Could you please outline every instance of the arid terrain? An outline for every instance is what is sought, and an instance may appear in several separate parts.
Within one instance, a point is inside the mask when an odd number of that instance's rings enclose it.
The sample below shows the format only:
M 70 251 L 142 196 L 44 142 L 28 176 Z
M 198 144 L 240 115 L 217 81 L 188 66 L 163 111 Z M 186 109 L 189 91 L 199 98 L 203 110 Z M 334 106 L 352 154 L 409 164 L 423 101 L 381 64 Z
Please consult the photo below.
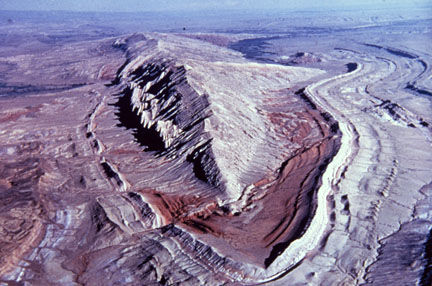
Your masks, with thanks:
M 335 16 L 329 12 L 211 15 L 204 20 L 201 15 L 141 15 L 137 13 L 0 12 L 0 276 L 0 285 L 351 285 L 432 285 L 432 15 L 423 9 L 390 11 L 342 11 Z

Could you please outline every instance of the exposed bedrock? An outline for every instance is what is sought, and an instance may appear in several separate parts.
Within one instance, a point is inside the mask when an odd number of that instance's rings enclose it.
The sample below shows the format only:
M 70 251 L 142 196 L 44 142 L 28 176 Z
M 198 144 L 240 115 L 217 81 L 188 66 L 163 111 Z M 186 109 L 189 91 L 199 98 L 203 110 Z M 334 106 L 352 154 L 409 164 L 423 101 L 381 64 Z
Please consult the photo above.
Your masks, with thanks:
M 162 183 L 158 183 L 155 191 L 142 193 L 166 220 L 177 224 L 227 257 L 262 267 L 269 267 L 292 241 L 300 237 L 314 213 L 316 205 L 316 191 L 320 184 L 320 175 L 338 148 L 337 138 L 338 130 L 337 125 L 329 115 L 325 116 L 316 108 L 309 108 L 310 102 L 305 95 L 300 98 L 288 83 L 300 74 L 319 75 L 319 71 L 246 63 L 206 62 L 205 66 L 194 59 L 176 59 L 158 56 L 142 59 L 131 58 L 120 72 L 115 84 L 124 86 L 117 100 L 119 124 L 131 129 L 136 141 L 157 160 L 163 160 L 168 170 L 184 178 L 191 172 L 201 184 L 199 188 L 182 193 L 172 189 L 165 191 Z M 187 201 L 201 202 L 204 206 L 194 210 Z M 252 81 L 245 78 L 250 74 L 256 78 Z M 212 195 L 206 198 L 201 195 L 210 191 Z M 284 82 L 282 72 L 288 73 Z M 272 75 L 277 76 L 277 81 L 272 80 Z
M 2 98 L 0 108 L 0 211 L 1 231 L 0 285 L 257 285 L 384 285 L 385 281 L 428 284 L 430 280 L 430 247 L 431 143 L 429 106 L 411 101 L 419 92 L 405 89 L 407 83 L 416 82 L 428 87 L 429 67 L 418 61 L 419 56 L 397 49 L 385 49 L 361 45 L 363 49 L 373 49 L 383 53 L 376 57 L 364 53 L 341 49 L 323 56 L 346 67 L 339 76 L 316 69 L 249 62 L 233 51 L 194 39 L 162 34 L 135 35 L 65 46 L 46 54 L 3 59 L 17 65 L 15 72 L 22 73 L 32 63 L 40 81 L 64 83 L 58 74 L 37 64 L 47 65 L 71 50 L 83 67 L 92 66 L 83 74 L 75 63 L 69 64 L 71 81 L 87 82 L 80 87 L 53 92 L 29 93 L 22 97 Z M 403 65 L 409 65 L 411 73 L 401 72 Z M 390 275 L 395 268 L 399 275 Z M 404 258 L 409 265 L 399 263 Z
M 324 231 L 324 238 L 320 241 L 321 251 L 305 258 L 297 268 L 275 285 L 284 285 L 282 281 L 291 281 L 300 285 L 304 283 L 296 274 L 305 273 L 304 279 L 315 285 L 428 285 L 430 279 L 427 273 L 430 266 L 428 250 L 428 240 L 430 228 L 430 190 L 431 174 L 425 170 L 431 167 L 430 155 L 431 139 L 429 126 L 430 116 L 426 110 L 430 110 L 428 104 L 422 108 L 416 103 L 419 98 L 412 98 L 404 92 L 404 82 L 426 75 L 422 66 L 415 61 L 416 57 L 392 52 L 375 57 L 360 52 L 346 51 L 346 57 L 355 58 L 359 65 L 354 71 L 315 83 L 306 88 L 305 93 L 313 98 L 318 105 L 328 110 L 339 123 L 342 134 L 341 149 L 327 169 L 333 169 L 340 174 L 340 178 L 330 184 L 330 194 L 327 198 L 330 210 L 329 223 Z M 411 73 L 399 73 L 400 65 L 409 64 Z M 312 222 L 310 228 L 319 227 Z M 328 180 L 325 172 L 323 181 Z
M 118 114 L 120 122 L 119 126 L 123 126 L 132 129 L 137 142 L 144 147 L 144 151 L 154 151 L 156 156 L 164 156 L 168 158 L 177 158 L 182 161 L 187 161 L 193 164 L 193 169 L 197 178 L 216 188 L 223 188 L 218 167 L 217 167 L 211 147 L 211 135 L 204 131 L 204 120 L 211 115 L 207 95 L 199 96 L 187 82 L 185 67 L 176 67 L 172 64 L 162 61 L 155 60 L 156 63 L 145 63 L 136 70 L 132 71 L 124 81 L 127 86 L 122 92 L 116 105 L 119 109 Z
M 23 222 L 9 223 L 5 231 L 16 233 L 19 237 L 11 236 L 2 249 L 10 255 L 2 269 L 2 283 L 25 281 L 34 285 L 60 284 L 109 285 L 117 283 L 124 285 L 182 284 L 187 285 L 263 282 L 295 265 L 301 257 L 283 256 L 284 251 L 305 232 L 317 208 L 317 192 L 321 184 L 321 176 L 339 147 L 339 133 L 336 121 L 318 107 L 311 108 L 307 96 L 298 92 L 310 79 L 325 75 L 322 70 L 251 63 L 231 51 L 194 40 L 164 35 L 135 35 L 121 39 L 97 42 L 98 49 L 106 51 L 106 57 L 123 54 L 125 63 L 112 66 L 110 82 L 103 81 L 61 92 L 10 99 L 1 111 L 2 130 L 16 130 L 10 137 L 2 132 L 2 151 L 6 157 L 1 180 L 3 196 L 12 196 L 24 211 L 30 213 Z M 2 212 L 8 217 L 19 211 L 10 204 Z M 29 146 L 35 150 L 29 155 L 13 146 Z M 69 114 L 63 121 L 52 120 L 59 112 Z M 30 108 L 22 108 L 23 102 L 31 103 Z M 95 58 L 93 64 L 100 65 L 99 58 Z M 26 246 L 18 248 L 14 240 Z M 25 185 L 33 191 L 21 190 Z

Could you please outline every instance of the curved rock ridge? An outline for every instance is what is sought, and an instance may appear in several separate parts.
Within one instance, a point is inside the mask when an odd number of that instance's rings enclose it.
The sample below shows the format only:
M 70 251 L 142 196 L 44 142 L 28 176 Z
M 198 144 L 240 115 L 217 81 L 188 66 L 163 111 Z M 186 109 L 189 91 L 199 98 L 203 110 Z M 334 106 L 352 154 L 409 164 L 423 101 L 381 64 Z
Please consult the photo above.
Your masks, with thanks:
M 353 45 L 350 49 L 338 50 L 328 55 L 357 62 L 356 69 L 348 73 L 319 81 L 308 86 L 304 91 L 318 105 L 326 109 L 338 121 L 342 136 L 341 148 L 329 166 L 324 176 L 322 189 L 328 191 L 327 206 L 320 215 L 319 202 L 316 215 L 304 237 L 323 232 L 323 238 L 319 238 L 320 251 L 308 255 L 296 269 L 277 281 L 274 285 L 283 285 L 287 282 L 302 285 L 306 282 L 315 285 L 429 285 L 431 280 L 429 256 L 431 207 L 430 202 L 430 189 L 431 175 L 425 170 L 431 167 L 430 156 L 425 154 L 431 150 L 430 119 L 430 102 L 423 93 L 413 93 L 405 88 L 405 83 L 417 80 L 423 82 L 425 90 L 431 90 L 430 82 L 423 80 L 431 75 L 428 65 L 431 56 L 410 51 L 406 48 L 385 50 L 378 53 Z M 427 59 L 420 63 L 419 58 Z
M 54 48 L 50 52 L 0 58 L 3 66 L 15 66 L 3 76 L 7 86 L 35 86 L 17 96 L 0 98 L 0 266 L 0 285 L 360 285 L 430 285 L 431 229 L 432 162 L 430 54 L 401 46 L 390 47 L 379 43 L 346 43 L 317 52 L 287 51 L 286 55 L 313 57 L 320 60 L 295 61 L 296 67 L 250 62 L 236 52 L 195 39 L 167 34 L 135 34 L 127 36 L 72 44 Z M 276 37 L 273 45 L 265 45 L 271 56 L 272 48 L 282 57 L 286 42 Z
M 326 76 L 323 70 L 252 63 L 232 51 L 195 40 L 160 34 L 136 35 L 91 43 L 89 48 L 105 52 L 86 63 L 106 68 L 99 59 L 122 56 L 124 61 L 110 67 L 103 80 L 74 89 L 42 96 L 35 94 L 9 100 L 2 111 L 2 127 L 17 130 L 8 140 L 2 132 L 2 146 L 38 146 L 33 153 L 20 153 L 11 147 L 3 168 L 8 171 L 14 168 L 8 161 L 29 158 L 46 162 L 38 173 L 29 181 L 40 198 L 30 207 L 23 208 L 34 214 L 32 230 L 17 228 L 27 248 L 3 248 L 13 254 L 2 271 L 2 283 L 25 281 L 33 285 L 62 284 L 109 285 L 115 282 L 125 285 L 181 284 L 185 285 L 264 282 L 294 266 L 303 257 L 283 255 L 292 242 L 300 239 L 309 225 L 317 207 L 317 191 L 321 183 L 321 176 L 339 147 L 340 134 L 337 123 L 308 99 L 303 88 L 314 78 Z M 13 184 L 15 173 L 11 171 L 2 174 L 6 192 L 19 192 Z M 70 119 L 61 123 L 52 119 L 60 112 L 67 113 Z M 40 122 L 37 128 L 29 130 L 28 123 L 31 119 Z M 21 107 L 24 101 L 36 106 L 27 111 Z M 69 49 L 65 47 L 51 52 L 52 57 Z M 18 204 L 20 197 L 14 196 Z
M 164 41 L 158 40 L 157 56 L 149 59 L 139 56 L 131 58 L 120 74 L 121 81 L 128 87 L 123 91 L 126 95 L 118 105 L 127 106 L 130 102 L 132 109 L 140 118 L 140 123 L 148 132 L 152 132 L 155 137 L 150 143 L 140 142 L 144 145 L 155 144 L 159 146 L 147 146 L 146 149 L 156 151 L 167 156 L 180 156 L 186 153 L 189 161 L 193 161 L 199 177 L 215 186 L 219 184 L 221 180 L 229 184 L 227 188 L 233 198 L 238 198 L 245 185 L 250 185 L 257 174 L 262 174 L 266 169 L 275 170 L 281 162 L 270 158 L 266 160 L 274 164 L 269 166 L 253 165 L 255 154 L 268 147 L 266 136 L 275 137 L 276 133 L 266 117 L 265 102 L 269 100 L 271 93 L 282 94 L 279 90 L 290 86 L 289 82 L 319 75 L 322 71 L 300 68 L 291 68 L 273 65 L 263 65 L 244 62 L 242 59 L 236 59 L 237 63 L 219 61 L 219 57 L 204 63 L 199 56 L 184 55 L 179 53 L 172 55 L 162 47 L 174 47 L 172 38 L 169 45 Z M 198 166 L 205 164 L 203 157 L 216 162 L 208 164 L 217 166 L 205 168 Z M 217 169 L 223 169 L 225 173 L 222 179 L 218 178 Z M 300 146 L 289 146 L 285 143 L 284 149 L 289 148 L 291 152 Z M 230 119 L 231 113 L 243 118 L 242 120 Z M 270 153 L 279 152 L 280 146 L 274 146 Z M 250 178 L 237 178 L 246 172 Z M 131 42 L 130 37 L 116 42 Z M 232 138 L 228 145 L 227 138 L 227 132 Z M 234 169 L 251 168 L 240 172 Z M 149 40 L 143 40 L 145 47 Z M 249 80 L 248 76 L 254 76 L 253 80 Z M 238 96 L 237 92 L 242 92 L 242 96 Z M 259 95 L 267 92 L 266 96 Z M 183 55 L 179 59 L 177 54 Z M 134 48 L 139 45 L 135 42 Z M 132 54 L 139 53 L 135 50 Z M 277 145 L 280 140 L 275 140 Z
M 154 58 L 130 58 L 114 83 L 124 87 L 117 103 L 121 125 L 132 128 L 136 139 L 148 151 L 153 151 L 156 158 L 170 161 L 165 163 L 175 175 L 184 176 L 186 168 L 192 169 L 196 178 L 206 184 L 201 187 L 183 194 L 172 188 L 165 189 L 163 183 L 158 183 L 158 190 L 150 193 L 144 192 L 157 207 L 166 221 L 179 221 L 181 226 L 212 246 L 223 255 L 267 268 L 294 239 L 298 238 L 306 227 L 316 207 L 315 192 L 319 184 L 319 176 L 337 149 L 337 126 L 328 114 L 320 113 L 315 106 L 312 110 L 302 91 L 294 92 L 289 83 L 297 79 L 320 75 L 321 71 L 241 62 L 231 63 L 178 57 L 174 59 L 165 54 L 163 59 L 159 54 Z M 183 212 L 171 206 L 177 199 L 183 206 L 183 199 L 196 195 L 195 201 L 205 201 L 204 207 Z M 202 194 L 208 195 L 209 185 L 215 188 L 211 198 L 201 198 Z M 263 217 L 266 225 L 256 225 L 255 220 Z M 274 203 L 275 198 L 281 201 L 280 205 Z M 170 207 L 161 206 L 160 200 Z M 273 213 L 271 217 L 265 219 L 268 213 Z M 252 231 L 251 235 L 246 234 L 245 230 Z M 120 42 L 129 42 L 129 38 Z

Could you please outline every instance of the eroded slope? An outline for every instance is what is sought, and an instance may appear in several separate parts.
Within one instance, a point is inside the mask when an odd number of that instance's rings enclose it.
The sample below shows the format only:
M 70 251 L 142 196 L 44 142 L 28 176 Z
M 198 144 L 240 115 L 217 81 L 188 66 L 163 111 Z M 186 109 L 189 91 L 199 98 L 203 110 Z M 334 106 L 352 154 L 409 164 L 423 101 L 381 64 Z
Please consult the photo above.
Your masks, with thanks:
M 91 44 L 91 48 L 100 51 L 99 56 L 86 61 L 86 65 L 93 65 L 93 71 L 78 76 L 89 83 L 71 90 L 42 95 L 30 92 L 25 97 L 5 99 L 2 108 L 2 151 L 5 156 L 2 177 L 2 194 L 9 195 L 26 211 L 33 222 L 30 230 L 18 222 L 13 228 L 22 238 L 20 247 L 7 244 L 1 249 L 9 253 L 8 267 L 2 269 L 2 281 L 27 281 L 34 285 L 62 283 L 98 284 L 108 285 L 114 281 L 127 285 L 166 283 L 202 284 L 205 280 L 214 285 L 232 281 L 264 281 L 297 261 L 274 262 L 291 242 L 302 235 L 315 211 L 317 190 L 320 184 L 320 175 L 338 148 L 338 127 L 331 117 L 310 104 L 300 89 L 307 80 L 324 74 L 318 70 L 249 63 L 235 53 L 206 43 L 164 35 L 134 35 L 126 38 L 102 41 Z M 30 188 L 33 202 L 27 207 L 15 193 L 27 194 L 16 187 L 15 178 L 19 172 L 15 162 L 37 162 L 23 164 L 25 173 L 32 177 L 19 185 Z M 16 72 L 28 68 L 27 62 L 33 60 L 30 55 L 23 59 L 5 58 L 18 64 Z M 118 57 L 121 53 L 125 60 L 107 66 L 98 61 L 103 57 Z M 46 73 L 44 81 L 61 82 L 57 73 Z M 71 49 L 67 47 L 54 50 L 48 57 L 55 58 Z M 17 146 L 37 146 L 31 153 L 18 152 Z M 15 210 L 10 205 L 1 212 L 9 218 Z

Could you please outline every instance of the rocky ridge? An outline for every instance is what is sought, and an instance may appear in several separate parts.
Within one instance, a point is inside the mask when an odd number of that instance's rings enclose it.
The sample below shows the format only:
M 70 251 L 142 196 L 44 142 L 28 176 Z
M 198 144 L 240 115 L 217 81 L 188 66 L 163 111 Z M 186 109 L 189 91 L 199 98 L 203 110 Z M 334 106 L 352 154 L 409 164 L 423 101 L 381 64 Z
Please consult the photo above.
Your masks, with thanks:
M 17 76 L 32 68 L 28 82 L 41 89 L 25 91 L 24 96 L 3 98 L 0 110 L 0 151 L 2 155 L 0 185 L 2 200 L 0 215 L 2 226 L 0 285 L 143 285 L 248 285 L 262 283 L 270 285 L 340 285 L 381 284 L 385 277 L 380 270 L 393 263 L 400 268 L 399 281 L 428 283 L 428 257 L 409 257 L 410 268 L 401 267 L 391 254 L 402 252 L 399 242 L 412 238 L 413 253 L 421 254 L 429 232 L 430 208 L 428 201 L 430 190 L 429 159 L 431 118 L 426 109 L 409 101 L 410 94 L 429 89 L 427 78 L 430 74 L 427 56 L 400 50 L 370 47 L 384 53 L 378 57 L 350 50 L 339 50 L 325 56 L 333 61 L 350 59 L 348 73 L 335 76 L 316 69 L 249 62 L 236 52 L 193 39 L 163 34 L 135 34 L 127 37 L 74 44 L 44 54 L 2 58 L 3 62 L 16 67 L 4 77 L 16 86 L 24 85 Z M 63 73 L 56 72 L 55 59 L 70 53 L 75 61 L 66 63 Z M 44 87 L 65 86 L 69 81 L 81 83 L 53 92 Z M 412 73 L 403 75 L 398 71 L 403 64 L 410 66 Z M 416 83 L 416 88 L 406 88 L 397 82 Z M 409 143 L 402 140 L 405 133 L 414 139 Z M 422 148 L 412 148 L 419 142 L 426 143 Z M 401 86 L 409 93 L 400 93 Z

